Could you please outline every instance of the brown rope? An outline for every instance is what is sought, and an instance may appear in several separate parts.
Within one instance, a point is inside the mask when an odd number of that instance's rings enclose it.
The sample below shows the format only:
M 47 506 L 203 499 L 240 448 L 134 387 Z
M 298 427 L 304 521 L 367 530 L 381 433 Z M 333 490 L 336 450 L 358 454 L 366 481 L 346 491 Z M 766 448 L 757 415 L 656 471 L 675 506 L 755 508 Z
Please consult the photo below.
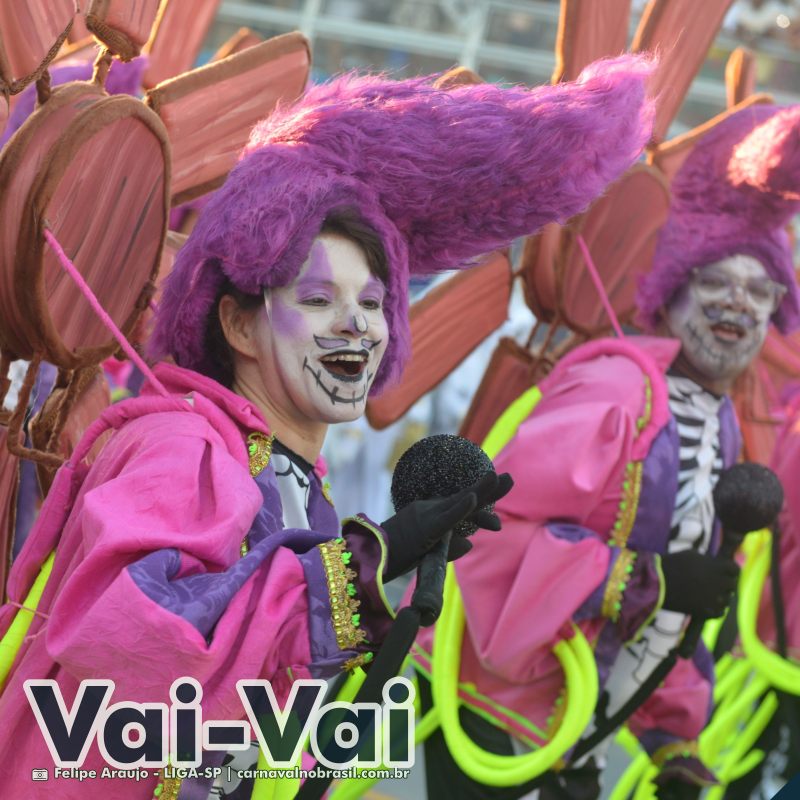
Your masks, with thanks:
M 550 372 L 558 359 L 554 352 L 549 352 L 550 346 L 562 322 L 560 316 L 556 315 L 549 325 L 545 338 L 541 345 L 533 354 L 534 357 L 530 367 L 531 376 L 543 370 L 545 374 Z
M 526 350 L 530 351 L 536 337 L 543 323 L 541 319 L 537 318 L 526 341 L 525 348 Z
M 83 393 L 90 382 L 99 372 L 99 368 L 94 366 L 76 370 L 72 373 L 62 394 L 55 413 L 55 421 L 44 451 L 52 453 L 57 450 L 59 439 L 70 413 L 76 401 Z
M 70 20 L 66 28 L 54 43 L 38 67 L 33 73 L 16 80 L 8 85 L 0 80 L 0 88 L 12 95 L 18 94 L 30 83 L 37 80 L 60 50 L 63 43 L 66 39 L 73 25 L 73 20 Z
M 92 80 L 97 85 L 104 87 L 107 75 L 110 69 L 112 62 L 112 56 L 108 48 L 102 48 L 95 59 Z
M 549 325 L 545 338 L 539 349 L 539 356 L 545 356 L 560 324 L 560 317 L 556 316 Z M 532 344 L 532 339 L 530 343 Z
M 130 61 L 140 53 L 140 46 L 122 31 L 109 26 L 99 15 L 88 13 L 85 18 L 87 29 L 111 51 L 123 61 Z
M 63 463 L 63 459 L 53 454 L 26 447 L 19 444 L 31 394 L 42 359 L 41 353 L 35 353 L 29 365 L 19 393 L 17 404 L 9 420 L 8 427 L 7 447 L 10 453 L 45 465 L 49 467 L 58 467 Z
M 47 441 L 44 448 L 45 452 L 55 452 L 58 448 L 58 440 L 65 423 L 67 419 L 68 413 L 74 401 L 78 384 L 77 378 L 79 374 L 79 370 L 73 371 L 66 371 L 66 385 L 61 391 L 60 397 L 58 402 L 53 410 L 50 420 L 51 424 Z
M 18 447 L 17 441 L 20 437 L 32 390 L 41 361 L 41 356 L 37 353 L 30 362 L 22 385 L 18 393 L 17 404 L 9 420 L 8 450 L 14 452 L 13 447 Z
M 52 92 L 50 70 L 44 70 L 36 82 L 37 101 L 39 106 L 40 106 L 47 102 L 51 96 Z
M 590 340 L 591 337 L 575 331 L 571 331 L 571 334 L 554 349 L 553 353 L 553 357 L 556 361 L 564 357 L 567 353 Z

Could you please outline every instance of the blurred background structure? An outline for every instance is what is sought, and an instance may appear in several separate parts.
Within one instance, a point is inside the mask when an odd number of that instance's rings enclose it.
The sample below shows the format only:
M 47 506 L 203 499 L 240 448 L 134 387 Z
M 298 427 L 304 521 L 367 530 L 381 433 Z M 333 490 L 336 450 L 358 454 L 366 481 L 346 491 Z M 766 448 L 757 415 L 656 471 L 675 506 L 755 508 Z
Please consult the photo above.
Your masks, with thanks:
M 559 18 L 559 0 L 223 0 L 202 56 L 208 58 L 243 25 L 265 37 L 299 29 L 310 39 L 313 55 L 313 79 L 318 80 L 344 70 L 362 68 L 385 70 L 402 77 L 446 70 L 456 64 L 471 68 L 487 81 L 533 85 L 548 82 L 554 67 L 554 50 Z M 800 0 L 737 0 L 732 6 L 705 63 L 688 94 L 671 134 L 675 135 L 703 122 L 725 109 L 724 69 L 729 54 L 741 44 L 757 53 L 757 89 L 772 93 L 777 103 L 791 103 L 800 100 Z M 633 0 L 629 34 L 636 30 L 646 0 Z

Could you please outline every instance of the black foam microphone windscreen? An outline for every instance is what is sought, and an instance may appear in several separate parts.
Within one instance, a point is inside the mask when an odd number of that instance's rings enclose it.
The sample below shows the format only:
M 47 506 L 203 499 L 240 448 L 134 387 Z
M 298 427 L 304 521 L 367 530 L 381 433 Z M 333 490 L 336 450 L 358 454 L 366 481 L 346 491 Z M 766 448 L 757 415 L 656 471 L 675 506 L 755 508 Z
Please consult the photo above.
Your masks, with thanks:
M 737 464 L 722 472 L 713 493 L 715 511 L 725 530 L 734 531 L 742 534 L 771 525 L 779 513 L 783 504 L 784 494 L 779 480 L 773 471 L 767 467 L 753 462 Z
M 473 484 L 487 472 L 494 469 L 492 461 L 478 445 L 464 438 L 448 434 L 438 434 L 421 439 L 409 448 L 400 458 L 394 471 L 391 486 L 391 495 L 394 508 L 398 511 L 415 500 L 424 500 L 452 495 Z M 476 524 L 465 520 L 458 524 L 452 533 L 462 536 L 471 536 L 477 529 Z M 494 510 L 490 504 L 486 509 Z

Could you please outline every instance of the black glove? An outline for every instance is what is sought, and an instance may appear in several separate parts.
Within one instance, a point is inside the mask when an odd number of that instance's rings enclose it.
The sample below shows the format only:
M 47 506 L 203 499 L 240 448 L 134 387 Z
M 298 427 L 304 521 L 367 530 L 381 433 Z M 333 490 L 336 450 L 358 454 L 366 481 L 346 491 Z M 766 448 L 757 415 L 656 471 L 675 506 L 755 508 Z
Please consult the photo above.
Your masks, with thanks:
M 485 507 L 502 498 L 513 487 L 513 481 L 508 473 L 499 476 L 491 470 L 472 485 L 449 497 L 413 501 L 383 523 L 382 527 L 388 536 L 388 561 L 384 570 L 384 580 L 389 581 L 417 566 L 422 557 L 449 531 L 461 521 L 468 520 L 478 527 L 496 531 L 501 529 L 500 519 Z M 464 536 L 453 536 L 448 551 L 448 560 L 455 560 L 468 552 L 473 546 Z
M 719 617 L 724 613 L 730 602 L 731 596 L 737 585 L 740 570 L 737 564 L 729 559 L 723 559 L 691 550 L 685 550 L 680 552 L 661 555 L 661 565 L 665 583 L 665 593 L 663 608 L 674 611 L 709 618 Z
M 659 800 L 698 800 L 704 787 L 688 783 L 676 778 L 672 778 L 657 785 L 656 792 L 656 797 Z
M 668 760 L 661 769 L 654 782 L 656 786 L 656 797 L 660 800 L 698 800 L 704 788 L 718 783 L 714 774 L 708 770 L 696 756 L 679 756 Z

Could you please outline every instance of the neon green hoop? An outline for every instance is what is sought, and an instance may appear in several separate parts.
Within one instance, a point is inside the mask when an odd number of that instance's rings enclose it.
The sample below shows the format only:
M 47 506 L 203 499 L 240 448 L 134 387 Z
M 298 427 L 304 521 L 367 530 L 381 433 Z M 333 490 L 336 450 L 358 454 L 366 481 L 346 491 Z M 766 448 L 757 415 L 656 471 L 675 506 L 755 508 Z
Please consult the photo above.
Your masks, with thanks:
M 51 552 L 41 568 L 39 573 L 25 599 L 21 607 L 17 612 L 12 622 L 0 641 L 0 691 L 3 688 L 16 658 L 27 634 L 50 575 L 55 558 L 55 552 Z
M 559 642 L 553 649 L 565 672 L 567 693 L 564 719 L 552 739 L 539 749 L 523 755 L 505 756 L 490 753 L 474 743 L 461 727 L 458 715 L 459 702 L 458 693 L 459 663 L 465 623 L 464 610 L 452 565 L 446 578 L 444 609 L 435 633 L 432 661 L 432 689 L 434 705 L 439 711 L 442 729 L 449 751 L 462 771 L 476 781 L 493 786 L 511 786 L 526 782 L 554 766 L 578 740 L 591 720 L 597 700 L 598 678 L 592 650 L 582 633 L 576 627 L 573 638 Z
M 743 650 L 755 669 L 773 686 L 785 692 L 795 695 L 800 694 L 800 664 L 782 657 L 764 645 L 757 634 L 757 621 L 761 598 L 771 562 L 771 534 L 767 529 L 746 536 L 744 545 L 746 556 L 740 580 L 740 598 L 738 610 L 738 622 Z

